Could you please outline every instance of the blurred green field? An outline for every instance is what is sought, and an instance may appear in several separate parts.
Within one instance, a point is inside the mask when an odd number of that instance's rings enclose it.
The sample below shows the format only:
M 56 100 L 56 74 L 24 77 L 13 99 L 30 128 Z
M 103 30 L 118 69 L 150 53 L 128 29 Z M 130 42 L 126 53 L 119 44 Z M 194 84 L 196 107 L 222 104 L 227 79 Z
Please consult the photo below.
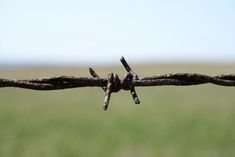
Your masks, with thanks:
M 170 86 L 144 88 L 136 88 L 142 104 L 134 105 L 129 92 L 123 91 L 112 95 L 110 107 L 108 111 L 104 112 L 102 106 L 104 95 L 103 91 L 99 88 L 93 88 L 71 89 L 55 91 L 33 91 L 24 89 L 10 88 L 0 88 L 0 157 L 75 157 L 79 156 L 86 157 L 154 157 L 158 156 L 165 157 L 235 157 L 235 88 L 229 87 L 222 87 L 209 84 L 189 87 L 176 87 Z M 181 72 L 194 72 L 212 75 L 223 73 L 235 73 L 235 65 L 188 65 L 173 64 L 169 65 L 137 65 L 132 67 L 140 76 L 144 76 L 158 74 Z M 90 76 L 86 67 L 77 67 L 31 68 L 25 68 L 0 70 L 0 78 L 30 78 L 46 76 L 65 75 L 69 75 Z M 117 73 L 122 77 L 125 73 L 124 69 L 112 66 L 108 68 L 102 67 L 95 68 L 98 74 L 104 77 L 108 73 L 112 71 Z

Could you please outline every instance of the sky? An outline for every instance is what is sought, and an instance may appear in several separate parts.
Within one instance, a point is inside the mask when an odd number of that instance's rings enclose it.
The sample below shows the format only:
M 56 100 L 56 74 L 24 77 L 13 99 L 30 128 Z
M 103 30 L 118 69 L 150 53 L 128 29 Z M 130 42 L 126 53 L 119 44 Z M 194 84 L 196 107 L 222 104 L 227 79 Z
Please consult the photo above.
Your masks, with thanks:
M 0 64 L 63 64 L 118 63 L 121 56 L 125 57 L 129 60 L 136 62 L 180 62 L 235 62 L 235 0 L 127 0 L 58 0 L 0 0 Z

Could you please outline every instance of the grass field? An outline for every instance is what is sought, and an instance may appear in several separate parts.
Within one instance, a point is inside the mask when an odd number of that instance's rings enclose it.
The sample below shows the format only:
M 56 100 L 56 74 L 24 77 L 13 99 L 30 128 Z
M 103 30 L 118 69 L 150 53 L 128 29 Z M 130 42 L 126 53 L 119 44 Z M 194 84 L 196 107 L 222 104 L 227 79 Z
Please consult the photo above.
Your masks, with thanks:
M 133 104 L 132 99 L 129 92 L 123 91 L 112 95 L 110 107 L 108 111 L 104 112 L 101 106 L 103 101 L 104 95 L 103 91 L 98 88 L 92 88 L 72 89 L 56 91 L 33 91 L 24 89 L 8 88 L 0 88 L 0 157 L 95 157 L 159 157 L 235 157 L 235 88 L 229 87 L 221 87 L 209 84 L 188 87 L 174 87 L 170 86 L 145 88 L 136 88 L 141 102 L 140 106 Z M 213 75 L 223 73 L 235 73 L 235 65 L 218 65 L 214 66 L 210 65 L 179 65 L 137 65 L 132 68 L 141 76 L 174 72 L 194 72 Z M 48 69 L 44 68 L 31 68 L 0 70 L 0 78 L 30 78 L 46 76 L 65 75 L 74 75 L 89 76 L 87 69 L 81 67 L 71 68 L 56 67 Z M 108 68 L 101 67 L 95 68 L 98 74 L 104 77 L 107 72 L 117 72 L 121 77 L 125 73 L 124 69 L 111 66 Z

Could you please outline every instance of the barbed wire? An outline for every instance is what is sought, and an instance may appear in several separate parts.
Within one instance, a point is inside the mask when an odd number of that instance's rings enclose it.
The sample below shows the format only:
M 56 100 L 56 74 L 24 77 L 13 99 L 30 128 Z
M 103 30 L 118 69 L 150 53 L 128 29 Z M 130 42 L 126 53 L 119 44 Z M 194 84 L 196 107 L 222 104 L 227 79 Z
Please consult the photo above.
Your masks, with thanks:
M 34 79 L 13 80 L 7 79 L 0 79 L 0 88 L 7 87 L 14 87 L 30 89 L 35 90 L 55 90 L 71 88 L 84 87 L 101 87 L 106 94 L 104 101 L 103 109 L 107 110 L 112 92 L 118 92 L 121 90 L 128 90 L 131 94 L 135 103 L 138 104 L 140 103 L 139 99 L 135 90 L 135 87 L 156 86 L 172 85 L 179 86 L 186 86 L 203 84 L 210 83 L 217 85 L 224 86 L 235 86 L 235 76 L 234 74 L 211 76 L 194 73 L 181 73 L 169 74 L 147 77 L 140 77 L 136 74 L 135 74 L 126 61 L 122 56 L 120 60 L 127 72 L 124 79 L 120 80 L 117 74 L 113 73 L 109 74 L 107 78 L 100 78 L 96 72 L 91 68 L 88 69 L 92 77 L 86 77 L 64 76 L 54 77 Z

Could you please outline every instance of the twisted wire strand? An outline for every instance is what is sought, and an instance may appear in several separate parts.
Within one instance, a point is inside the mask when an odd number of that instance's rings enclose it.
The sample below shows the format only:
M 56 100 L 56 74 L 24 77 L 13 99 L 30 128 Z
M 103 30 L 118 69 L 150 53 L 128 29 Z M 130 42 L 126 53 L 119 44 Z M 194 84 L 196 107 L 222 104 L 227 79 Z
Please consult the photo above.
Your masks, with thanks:
M 123 65 L 127 71 L 127 73 L 124 79 L 120 80 L 117 74 L 110 73 L 107 78 L 100 78 L 95 71 L 91 68 L 89 68 L 90 73 L 92 77 L 85 77 L 65 76 L 61 76 L 45 78 L 33 79 L 14 80 L 6 79 L 0 79 L 0 88 L 7 87 L 15 87 L 36 90 L 55 90 L 71 88 L 84 87 L 101 87 L 104 91 L 106 95 L 103 107 L 105 111 L 108 107 L 110 98 L 112 92 L 117 92 L 121 90 L 121 89 L 130 91 L 134 101 L 138 105 L 140 102 L 135 90 L 135 87 L 163 86 L 167 85 L 182 86 L 186 86 L 204 84 L 209 83 L 221 86 L 226 86 L 230 87 L 235 86 L 235 74 L 226 74 L 228 75 L 223 74 L 215 76 L 211 76 L 207 75 L 192 73 L 182 73 L 168 74 L 148 77 L 144 77 L 140 78 L 139 76 L 134 73 L 124 58 L 122 56 L 121 61 Z
M 174 74 L 168 74 L 156 76 L 149 77 L 145 77 L 140 80 L 142 81 L 136 82 L 135 86 L 143 86 L 141 85 L 148 86 L 152 86 L 171 85 L 181 86 L 196 85 L 210 83 L 217 85 L 224 86 L 235 86 L 235 75 L 231 74 L 225 75 L 223 74 L 215 76 L 211 76 L 193 73 L 178 73 Z
M 107 85 L 108 79 L 106 78 L 93 78 L 85 77 L 63 76 L 58 76 L 60 77 L 55 77 L 36 79 L 13 80 L 7 79 L 0 79 L 0 88 L 5 87 L 14 87 L 30 89 L 35 90 L 54 90 L 70 88 L 85 87 L 103 87 Z M 224 86 L 235 86 L 235 75 L 232 74 L 224 75 L 211 76 L 192 73 L 177 73 L 175 74 L 168 74 L 156 76 L 146 77 L 141 78 L 138 80 L 132 80 L 131 85 L 136 87 L 151 86 L 159 86 L 170 85 L 181 86 L 196 85 L 210 83 L 217 85 Z M 122 80 L 122 84 L 120 84 L 122 90 L 125 86 Z

